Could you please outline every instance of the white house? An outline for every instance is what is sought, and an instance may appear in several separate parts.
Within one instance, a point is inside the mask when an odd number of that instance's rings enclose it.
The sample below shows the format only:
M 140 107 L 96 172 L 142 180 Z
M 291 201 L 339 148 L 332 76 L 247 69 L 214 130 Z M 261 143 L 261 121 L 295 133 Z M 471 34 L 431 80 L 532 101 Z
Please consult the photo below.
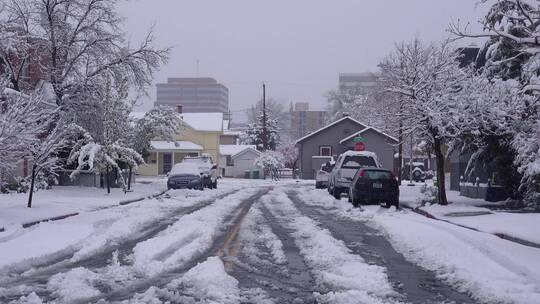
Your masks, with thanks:
M 248 170 L 259 170 L 259 176 L 262 176 L 262 170 L 254 164 L 255 160 L 260 156 L 260 152 L 255 149 L 255 146 L 251 145 L 220 145 L 220 151 L 221 175 L 224 177 L 244 177 L 245 171 Z

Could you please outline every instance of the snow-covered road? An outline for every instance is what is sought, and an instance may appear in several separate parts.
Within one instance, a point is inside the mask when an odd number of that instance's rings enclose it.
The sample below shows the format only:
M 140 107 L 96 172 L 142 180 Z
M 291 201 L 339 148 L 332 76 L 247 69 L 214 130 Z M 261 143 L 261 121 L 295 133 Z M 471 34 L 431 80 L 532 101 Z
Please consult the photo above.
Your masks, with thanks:
M 532 260 L 540 255 L 540 250 L 510 243 L 478 232 L 461 230 L 447 223 L 433 223 L 411 212 L 384 209 L 374 205 L 362 210 L 354 209 L 344 200 L 336 201 L 323 190 L 315 190 L 310 182 L 285 181 L 281 182 L 228 180 L 220 183 L 220 189 L 203 191 L 175 190 L 155 199 L 149 199 L 126 206 L 98 210 L 53 223 L 42 223 L 19 235 L 0 241 L 0 302 L 15 303 L 348 303 L 540 303 L 540 271 L 524 267 L 525 263 L 508 259 L 515 256 Z M 472 267 L 483 255 L 486 259 L 486 269 Z M 453 257 L 452 245 L 469 257 Z M 438 244 L 432 249 L 426 242 Z M 475 244 L 476 240 L 490 244 Z M 496 252 L 499 248 L 509 252 Z

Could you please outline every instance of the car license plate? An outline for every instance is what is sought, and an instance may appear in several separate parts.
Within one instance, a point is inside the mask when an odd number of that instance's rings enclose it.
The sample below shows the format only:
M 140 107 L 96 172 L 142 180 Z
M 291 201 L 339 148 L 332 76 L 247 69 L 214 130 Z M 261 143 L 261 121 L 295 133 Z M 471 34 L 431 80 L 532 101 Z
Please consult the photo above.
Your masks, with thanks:
M 380 183 L 373 183 L 373 188 L 382 189 L 382 184 Z

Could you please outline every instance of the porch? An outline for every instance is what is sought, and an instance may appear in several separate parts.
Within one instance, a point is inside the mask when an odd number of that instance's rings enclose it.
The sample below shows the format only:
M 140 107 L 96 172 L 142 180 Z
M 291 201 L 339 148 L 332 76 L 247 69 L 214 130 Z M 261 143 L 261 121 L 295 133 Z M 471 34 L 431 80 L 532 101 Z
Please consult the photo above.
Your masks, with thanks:
M 177 141 L 173 142 L 159 141 L 152 141 L 151 144 L 152 149 L 146 160 L 146 165 L 140 166 L 138 172 L 139 175 L 148 176 L 166 175 L 172 168 L 176 164 L 182 162 L 186 156 L 200 156 L 203 150 L 203 147 L 188 141 Z

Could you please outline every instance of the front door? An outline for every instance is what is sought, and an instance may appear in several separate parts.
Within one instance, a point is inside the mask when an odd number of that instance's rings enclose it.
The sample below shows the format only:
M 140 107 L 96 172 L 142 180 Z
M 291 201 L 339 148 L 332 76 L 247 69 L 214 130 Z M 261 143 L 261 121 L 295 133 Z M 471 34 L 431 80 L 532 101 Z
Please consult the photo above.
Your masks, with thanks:
M 166 174 L 171 171 L 172 167 L 172 153 L 164 153 L 163 156 L 163 173 Z

